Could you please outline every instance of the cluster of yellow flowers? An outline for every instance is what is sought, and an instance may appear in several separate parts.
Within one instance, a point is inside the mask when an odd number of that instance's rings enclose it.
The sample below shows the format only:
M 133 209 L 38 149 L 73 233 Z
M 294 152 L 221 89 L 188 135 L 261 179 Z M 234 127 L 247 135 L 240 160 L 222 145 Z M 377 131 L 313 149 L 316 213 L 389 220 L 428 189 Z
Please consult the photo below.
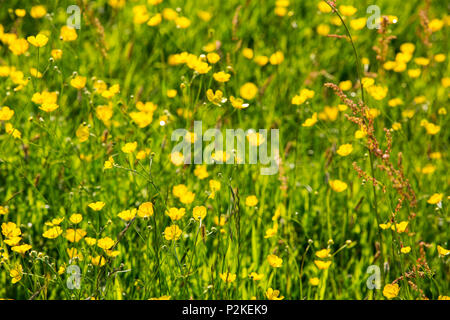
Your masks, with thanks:
M 1 153 L 0 162 L 9 176 L 1 190 L 6 195 L 0 206 L 1 229 L 0 264 L 5 267 L 8 282 L 26 286 L 24 279 L 35 276 L 29 270 L 25 255 L 45 261 L 43 250 L 51 254 L 53 274 L 63 275 L 70 263 L 84 261 L 110 275 L 139 259 L 130 255 L 141 255 L 155 267 L 161 291 L 175 282 L 190 294 L 191 276 L 198 276 L 197 286 L 206 293 L 215 288 L 210 265 L 197 268 L 198 261 L 221 265 L 213 277 L 228 290 L 243 278 L 251 285 L 244 292 L 254 300 L 258 295 L 251 290 L 260 285 L 259 297 L 280 301 L 291 294 L 292 280 L 278 279 L 282 271 L 297 267 L 294 277 L 302 283 L 304 275 L 313 292 L 325 291 L 329 273 L 340 266 L 336 254 L 357 244 L 349 239 L 336 251 L 332 237 L 338 241 L 341 220 L 331 223 L 330 214 L 343 215 L 343 235 L 362 236 L 361 246 L 367 245 L 367 236 L 360 227 L 367 224 L 367 203 L 363 196 L 357 205 L 352 197 L 363 189 L 346 162 L 383 150 L 363 150 L 364 141 L 373 142 L 372 123 L 382 124 L 408 148 L 408 138 L 425 133 L 426 156 L 415 161 L 412 149 L 399 154 L 397 162 L 402 166 L 402 159 L 417 177 L 413 185 L 424 189 L 418 200 L 423 209 L 438 213 L 440 226 L 448 197 L 431 180 L 444 170 L 446 107 L 450 77 L 445 76 L 447 55 L 437 47 L 401 40 L 393 51 L 390 25 L 400 23 L 396 15 L 382 15 L 387 26 L 378 33 L 382 48 L 372 62 L 368 50 L 357 63 L 362 63 L 361 80 L 322 64 L 329 57 L 328 52 L 318 54 L 305 44 L 310 53 L 305 61 L 293 49 L 290 35 L 279 33 L 284 41 L 275 41 L 278 30 L 296 30 L 299 26 L 298 2 L 288 0 L 274 0 L 269 4 L 270 34 L 276 43 L 271 47 L 250 32 L 245 20 L 255 4 L 249 1 L 237 7 L 227 26 L 216 28 L 211 24 L 232 8 L 230 4 L 220 3 L 221 11 L 187 5 L 183 8 L 171 8 L 169 1 L 157 0 L 136 1 L 108 0 L 104 10 L 83 9 L 88 25 L 82 32 L 61 23 L 64 19 L 41 5 L 7 11 L 14 24 L 0 25 L 0 48 L 5 55 L 0 61 L 1 86 L 5 94 L 0 106 Z M 276 177 L 262 178 L 247 169 L 201 164 L 185 165 L 185 156 L 180 152 L 166 153 L 171 130 L 176 126 L 186 128 L 184 139 L 191 147 L 201 138 L 191 124 L 201 115 L 220 129 L 230 125 L 284 126 L 286 141 Z M 302 28 L 300 38 L 327 44 L 351 38 L 343 35 L 344 30 L 355 31 L 352 40 L 361 50 L 369 42 L 363 32 L 368 22 L 365 11 L 356 6 L 319 0 L 303 4 L 319 16 L 311 27 Z M 393 258 L 408 259 L 414 271 L 422 261 L 428 269 L 428 256 L 416 257 L 415 246 L 421 234 L 414 228 L 416 213 L 387 216 L 392 209 L 380 202 L 385 211 L 375 226 L 381 237 L 399 239 Z M 356 98 L 359 90 L 367 96 L 367 106 L 355 130 L 349 129 L 342 120 L 356 115 L 345 96 Z M 422 32 L 433 40 L 442 38 L 449 23 L 448 16 L 421 21 Z M 442 237 L 426 247 L 436 261 L 445 262 L 450 252 Z M 398 278 L 386 283 L 379 294 L 393 300 L 406 292 Z M 323 82 L 321 78 L 334 79 L 342 96 L 339 103 L 317 89 Z M 245 139 L 254 147 L 265 145 L 267 138 L 258 132 L 248 131 Z M 211 155 L 216 162 L 241 161 L 233 152 L 217 151 Z M 143 244 L 120 242 L 128 230 Z M 322 244 L 322 218 L 326 216 L 328 246 Z M 152 281 L 135 277 L 136 292 Z M 21 213 L 26 205 L 33 208 L 28 225 Z M 319 239 L 300 245 L 303 233 Z M 242 249 L 247 255 L 239 266 L 234 262 Z M 175 289 L 162 296 L 153 299 L 169 299 L 177 294 Z M 37 29 L 29 33 L 29 24 L 21 24 L 31 18 Z M 296 68 L 306 68 L 310 72 L 297 76 Z M 388 140 L 386 157 L 391 156 L 392 140 Z M 373 258 L 368 250 L 362 250 L 365 261 Z M 107 16 L 113 21 L 107 28 L 101 25 Z M 97 274 L 96 286 L 103 286 L 101 275 Z M 303 167 L 303 182 L 298 175 L 300 162 Z M 432 81 L 433 90 L 425 92 L 424 87 Z M 118 276 L 114 284 L 122 298 Z M 25 180 L 16 187 L 13 182 L 19 177 Z M 180 269 L 180 274 L 171 273 L 174 265 Z M 112 20 L 128 18 L 123 25 Z M 403 180 L 393 183 L 393 190 L 399 187 Z M 379 243 L 382 254 L 388 243 Z M 44 274 L 42 278 L 48 281 L 53 275 Z M 306 146 L 325 141 L 325 145 Z M 381 168 L 383 164 L 376 162 L 374 168 Z M 141 42 L 149 45 L 142 51 Z M 149 68 L 148 74 L 138 69 Z M 398 80 L 399 87 L 390 86 Z M 303 256 L 298 267 L 299 254 Z

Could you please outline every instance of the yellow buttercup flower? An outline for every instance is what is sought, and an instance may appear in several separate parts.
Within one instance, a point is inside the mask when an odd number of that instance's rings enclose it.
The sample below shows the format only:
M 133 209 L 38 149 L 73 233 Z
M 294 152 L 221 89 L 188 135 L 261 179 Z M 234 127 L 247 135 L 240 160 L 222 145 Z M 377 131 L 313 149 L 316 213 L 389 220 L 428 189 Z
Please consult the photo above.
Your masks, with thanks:
M 133 23 L 136 24 L 142 24 L 148 21 L 149 17 L 149 14 L 145 5 L 136 5 L 138 6 L 134 6 L 132 10 L 133 12 Z
M 445 61 L 446 59 L 446 55 L 444 54 L 437 54 L 434 56 L 434 60 L 439 63 Z
M 159 25 L 162 21 L 162 15 L 159 13 L 158 13 L 153 16 L 147 21 L 147 25 L 152 26 L 152 27 L 155 26 Z
M 246 137 L 250 144 L 250 145 L 255 146 L 260 146 L 263 142 L 264 144 L 265 140 L 264 135 L 263 135 L 258 132 L 252 132 L 248 134 L 247 135 Z
M 36 36 L 29 36 L 27 39 L 28 42 L 34 46 L 40 48 L 38 47 L 42 47 L 46 45 L 48 41 L 48 37 L 43 34 L 39 34 Z
M 236 274 L 228 273 L 230 272 L 226 272 L 224 273 L 220 273 L 219 275 L 222 280 L 227 283 L 229 283 L 234 282 L 236 278 Z
M 38 108 L 45 112 L 49 113 L 54 111 L 59 108 L 59 105 L 54 103 L 44 103 Z
M 374 85 L 375 81 L 373 78 L 365 77 L 364 76 L 361 80 L 363 87 L 366 88 Z
M 3 106 L 0 110 L 0 121 L 6 121 L 10 120 L 13 116 L 15 111 L 6 106 Z
M 15 9 L 14 12 L 16 15 L 16 16 L 20 17 L 24 17 L 26 14 L 26 10 L 24 9 Z
M 183 184 L 178 184 L 180 185 L 176 185 L 172 188 L 172 192 L 174 196 L 180 198 L 184 193 L 188 192 L 188 188 Z
M 221 185 L 220 181 L 214 180 L 213 179 L 209 181 L 209 185 L 211 190 L 214 191 L 219 191 L 221 189 Z
M 45 7 L 41 5 L 37 5 L 39 6 L 33 6 L 30 11 L 30 14 L 32 18 L 38 19 L 44 17 L 47 13 L 47 11 Z
M 83 255 L 78 249 L 74 248 L 67 248 L 67 253 L 70 259 L 77 259 L 81 261 L 83 260 Z
M 250 60 L 253 59 L 254 55 L 254 53 L 252 49 L 250 48 L 244 48 L 242 51 L 243 56 L 246 58 Z
M 381 100 L 385 98 L 387 94 L 389 88 L 375 85 L 367 88 L 366 87 L 367 92 L 376 100 Z
M 276 52 L 270 56 L 269 61 L 272 65 L 277 65 L 281 64 L 284 60 L 284 56 L 283 52 L 279 51 Z
M 87 124 L 83 123 L 84 124 L 80 124 L 80 125 L 76 131 L 76 135 L 79 140 L 81 143 L 87 141 L 90 135 L 89 128 L 89 127 Z
M 104 250 L 107 256 L 113 258 L 117 257 L 120 253 L 120 251 L 116 250 L 112 251 L 114 250 L 110 250 L 106 249 Z
M 67 229 L 66 231 L 65 238 L 69 241 L 75 243 L 79 241 L 83 238 L 84 238 L 87 233 L 82 229 Z
M 126 153 L 127 154 L 133 153 L 136 150 L 137 146 L 137 142 L 135 141 L 136 142 L 131 142 L 127 143 L 121 148 L 122 152 Z
M 11 222 L 4 222 L 6 223 L 2 223 L 1 227 L 2 233 L 6 238 L 10 238 L 17 237 L 21 235 L 21 231 L 20 229 L 15 223 Z
M 139 206 L 138 211 L 137 213 L 139 217 L 144 218 L 150 217 L 153 216 L 154 212 L 153 204 L 150 202 L 144 202 Z
M 426 122 L 425 128 L 427 132 L 427 134 L 432 135 L 434 135 L 440 132 L 441 127 L 432 123 L 428 122 L 427 124 Z
M 330 32 L 330 26 L 327 24 L 319 24 L 316 29 L 317 33 L 322 36 L 327 36 Z
M 312 117 L 305 120 L 305 122 L 301 125 L 304 127 L 312 127 L 316 122 L 317 124 L 317 112 L 316 112 L 314 113 L 313 113 Z
M 139 127 L 140 128 L 144 128 L 151 124 L 153 121 L 153 113 L 151 112 L 130 112 L 129 115 L 132 119 Z
M 245 200 L 245 205 L 251 207 L 256 206 L 258 204 L 258 200 L 256 196 L 254 195 L 249 195 L 251 196 L 247 196 Z
M 309 283 L 313 286 L 318 286 L 320 282 L 320 279 L 316 277 L 311 278 L 309 279 Z
M 178 17 L 175 19 L 175 23 L 177 27 L 178 28 L 183 29 L 187 28 L 191 25 L 191 21 L 188 18 L 184 17 Z
M 9 209 L 8 207 L 0 206 L 0 215 L 5 215 L 9 213 Z
M 403 105 L 404 103 L 402 99 L 398 98 L 393 98 L 395 99 L 392 99 L 388 101 L 388 105 L 391 107 L 396 107 L 400 105 Z
M 186 211 L 186 209 L 184 208 L 177 208 L 173 207 L 168 209 L 165 213 L 170 217 L 172 221 L 180 220 L 185 215 Z
M 279 6 L 275 7 L 274 11 L 276 15 L 282 17 L 286 15 L 288 11 L 287 8 L 283 7 L 277 7 Z
M 15 267 L 10 270 L 9 274 L 12 279 L 11 280 L 12 283 L 14 284 L 18 282 L 22 279 L 23 274 L 23 270 L 22 265 L 18 264 Z
M 249 275 L 250 278 L 255 281 L 259 281 L 259 280 L 263 279 L 264 275 L 265 274 L 259 274 L 255 272 L 251 272 Z
M 195 198 L 195 193 L 189 191 L 185 193 L 179 198 L 179 199 L 181 203 L 185 204 L 189 204 L 193 202 Z
M 277 223 L 274 223 L 274 226 L 270 228 L 269 227 L 266 231 L 266 233 L 264 237 L 265 238 L 267 239 L 272 237 L 276 235 L 278 230 L 278 226 Z
M 176 166 L 181 166 L 184 162 L 185 160 L 183 154 L 180 152 L 172 152 L 170 155 L 170 161 Z
M 95 211 L 100 211 L 105 205 L 105 203 L 101 201 L 96 201 L 98 202 L 95 202 L 88 204 L 88 207 Z
M 170 21 L 174 20 L 178 17 L 178 13 L 174 10 L 171 8 L 165 8 L 162 13 L 164 18 L 165 19 Z
M 414 59 L 414 61 L 417 65 L 422 66 L 427 66 L 430 62 L 431 61 L 427 58 L 423 57 L 418 57 Z
M 199 221 L 201 219 L 203 221 L 207 213 L 207 210 L 205 206 L 197 206 L 193 208 L 193 216 L 195 220 Z
M 226 222 L 226 217 L 222 215 L 221 217 L 220 215 L 220 218 L 217 216 L 214 217 L 213 221 L 215 225 L 220 226 L 224 226 Z
M 209 173 L 207 171 L 206 165 L 197 165 L 194 171 L 195 176 L 202 180 L 208 177 L 209 175 Z
M 385 224 L 379 224 L 379 227 L 384 230 L 386 230 L 390 228 L 392 224 L 389 222 Z
M 419 69 L 411 69 L 409 70 L 408 71 L 408 75 L 412 78 L 418 78 L 420 76 L 421 72 L 421 70 Z
M 402 247 L 400 251 L 402 252 L 400 253 L 406 254 L 410 252 L 411 251 L 411 247 L 409 246 L 405 246 L 407 247 Z
M 52 56 L 54 60 L 60 60 L 62 57 L 63 51 L 60 49 L 53 49 L 51 52 L 51 56 Z
M 50 221 L 45 223 L 45 225 L 50 226 L 56 226 L 60 225 L 62 221 L 64 221 L 65 218 L 64 217 L 62 218 L 55 218 Z
M 32 246 L 27 244 L 22 244 L 24 245 L 15 246 L 11 248 L 11 250 L 20 254 L 23 255 L 32 248 Z
M 182 231 L 177 225 L 171 225 L 173 226 L 166 227 L 164 231 L 164 235 L 165 239 L 169 241 L 172 240 L 177 240 L 181 237 Z
M 390 70 L 394 69 L 397 65 L 397 62 L 393 61 L 388 61 L 383 64 L 383 68 L 386 70 Z
M 31 99 L 31 101 L 37 104 L 57 104 L 58 94 L 57 92 L 52 92 L 44 91 L 42 92 L 38 92 L 34 93 Z
M 135 218 L 137 211 L 137 209 L 136 208 L 132 208 L 134 209 L 125 210 L 118 213 L 118 217 L 127 222 Z
M 106 263 L 106 259 L 102 256 L 97 256 L 95 257 L 91 257 L 91 261 L 92 265 L 100 267 L 103 267 Z
M 114 165 L 114 161 L 113 157 L 109 157 L 104 163 L 104 167 L 103 168 L 104 170 L 111 169 L 112 169 Z
M 64 25 L 66 26 L 61 27 L 60 34 L 60 38 L 61 40 L 66 42 L 75 41 L 78 37 L 76 30 L 74 28 Z
M 436 166 L 435 166 L 431 164 L 427 164 L 427 165 L 420 170 L 421 169 L 419 169 L 421 173 L 426 174 L 431 174 L 436 170 Z
M 337 118 L 339 114 L 339 109 L 340 108 L 336 107 L 325 106 L 323 110 L 323 111 L 318 114 L 318 118 L 321 120 L 331 121 L 335 121 Z
M 432 195 L 427 201 L 428 204 L 436 204 L 442 201 L 444 195 L 441 193 L 436 193 Z
M 213 74 L 214 81 L 215 80 L 219 82 L 228 82 L 231 76 L 231 75 L 222 71 L 218 72 Z
M 400 287 L 396 283 L 394 284 L 387 284 L 384 288 L 383 290 L 383 294 L 386 298 L 391 299 L 397 297 L 400 290 Z
M 7 244 L 7 245 L 12 247 L 17 246 L 19 245 L 22 239 L 22 237 L 10 237 L 12 238 L 8 238 L 4 240 L 4 243 Z
M 42 78 L 43 74 L 40 72 L 35 68 L 30 68 L 30 73 L 33 77 L 38 78 Z
M 323 249 L 318 251 L 314 254 L 318 257 L 323 259 L 329 257 L 330 253 L 331 250 L 329 249 Z
M 213 52 L 212 53 L 208 53 L 207 55 L 207 59 L 209 63 L 213 64 L 217 63 L 220 59 L 220 57 L 217 53 Z
M 318 9 L 323 13 L 330 13 L 332 10 L 330 6 L 324 1 L 320 1 L 318 4 Z
M 206 93 L 207 97 L 208 100 L 212 103 L 218 106 L 219 106 L 227 101 L 227 99 L 223 97 L 223 92 L 220 90 L 215 91 L 217 92 L 212 91 L 214 90 L 208 89 Z
M 58 237 L 63 233 L 62 227 L 56 226 L 52 228 L 51 228 L 44 232 L 42 236 L 45 238 L 50 239 L 54 239 Z
M 399 233 L 404 233 L 409 223 L 407 222 L 409 221 L 403 221 L 399 223 L 391 226 L 391 228 L 393 231 L 397 231 Z
M 352 87 L 352 81 L 348 80 L 344 81 L 341 81 L 339 84 L 339 88 L 340 86 L 341 90 L 346 91 L 350 90 Z
M 406 109 L 402 111 L 402 117 L 405 118 L 411 119 L 414 116 L 415 112 L 414 110 L 410 109 Z
M 314 260 L 314 264 L 321 270 L 325 270 L 329 268 L 332 262 L 333 261 L 328 261 Z
M 258 88 L 255 84 L 251 82 L 246 82 L 240 89 L 240 96 L 245 99 L 247 100 L 251 100 L 254 99 L 258 92 Z
M 87 78 L 82 76 L 78 76 L 78 75 L 70 81 L 70 85 L 75 88 L 79 90 L 84 88 L 85 87 Z
M 330 180 L 329 182 L 330 186 L 334 191 L 338 192 L 342 192 L 346 190 L 347 188 L 347 184 L 344 182 L 340 180 L 336 179 L 337 180 Z
M 109 0 L 108 3 L 110 6 L 116 9 L 119 9 L 124 7 L 126 3 L 126 0 Z
M 337 151 L 336 151 L 339 155 L 344 157 L 349 155 L 353 150 L 353 148 L 351 144 L 344 144 L 340 146 Z
M 256 63 L 260 66 L 264 66 L 269 62 L 269 58 L 266 56 L 256 56 L 254 59 L 255 63 Z
M 267 256 L 267 260 L 272 267 L 276 268 L 280 268 L 282 266 L 283 260 L 279 257 L 277 255 L 271 254 Z
M 249 107 L 249 105 L 248 103 L 244 103 L 244 100 L 240 98 L 235 98 L 234 96 L 230 96 L 230 101 L 233 107 L 237 109 L 244 109 L 248 107 Z
M 284 299 L 284 296 L 280 296 L 280 294 L 279 290 L 273 290 L 272 288 L 268 288 L 268 290 L 266 292 L 266 297 L 270 300 L 280 300 Z
M 96 244 L 97 242 L 98 241 L 94 238 L 90 237 L 85 237 L 84 239 L 86 243 L 90 246 L 92 246 Z
M 98 239 L 97 244 L 98 247 L 106 251 L 107 250 L 109 250 L 114 246 L 115 242 L 114 240 L 109 237 L 103 237 L 105 238 Z
M 6 123 L 5 126 L 5 130 L 8 134 L 13 136 L 14 138 L 19 139 L 21 138 L 21 132 L 14 128 L 12 124 L 10 123 Z
M 73 214 L 72 214 L 69 219 L 73 224 L 79 224 L 83 219 L 82 215 L 77 213 Z
M 356 30 L 360 30 L 364 28 L 365 27 L 367 22 L 367 18 L 364 17 L 362 18 L 355 19 L 350 21 L 350 25 L 352 29 Z
M 14 40 L 10 42 L 8 47 L 13 53 L 15 55 L 19 56 L 27 52 L 29 47 L 27 40 L 23 39 L 14 39 Z
M 412 43 L 403 43 L 400 47 L 401 52 L 409 54 L 413 55 L 412 54 L 415 50 L 415 45 Z
M 355 7 L 348 5 L 340 5 L 339 7 L 339 11 L 345 16 L 351 16 L 355 14 L 357 10 Z
M 436 32 L 440 30 L 441 30 L 444 25 L 444 22 L 442 20 L 438 19 L 433 19 L 429 22 L 428 27 L 432 32 Z
M 177 90 L 173 89 L 170 89 L 166 91 L 166 94 L 168 98 L 173 98 L 177 96 Z
M 437 245 L 437 250 L 440 256 L 445 256 L 449 254 L 450 254 L 450 250 L 448 250 L 439 245 Z
M 202 20 L 206 22 L 210 21 L 212 17 L 212 15 L 209 11 L 199 10 L 197 13 L 198 17 Z

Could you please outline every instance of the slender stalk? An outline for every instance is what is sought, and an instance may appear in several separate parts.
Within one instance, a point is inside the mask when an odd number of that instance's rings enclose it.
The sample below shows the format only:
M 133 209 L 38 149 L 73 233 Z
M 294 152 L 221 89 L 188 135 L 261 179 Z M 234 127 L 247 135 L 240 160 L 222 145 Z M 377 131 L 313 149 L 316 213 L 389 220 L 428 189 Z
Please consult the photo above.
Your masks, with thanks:
M 337 8 L 327 1 L 325 2 L 331 7 L 333 11 L 339 18 L 344 26 L 352 47 L 356 61 L 356 70 L 361 90 L 361 98 L 363 103 L 366 104 L 366 103 L 362 81 L 362 73 L 361 62 L 357 50 L 350 32 L 344 20 L 338 11 Z M 372 184 L 373 198 L 374 202 L 373 206 L 377 225 L 377 232 L 380 244 L 380 256 L 382 263 L 381 270 L 383 279 L 385 278 L 384 269 L 384 259 L 382 241 L 382 236 L 379 227 L 380 222 L 379 219 L 378 209 L 376 188 L 374 184 Z M 373 154 L 369 151 L 369 157 L 372 177 L 376 180 L 375 175 Z

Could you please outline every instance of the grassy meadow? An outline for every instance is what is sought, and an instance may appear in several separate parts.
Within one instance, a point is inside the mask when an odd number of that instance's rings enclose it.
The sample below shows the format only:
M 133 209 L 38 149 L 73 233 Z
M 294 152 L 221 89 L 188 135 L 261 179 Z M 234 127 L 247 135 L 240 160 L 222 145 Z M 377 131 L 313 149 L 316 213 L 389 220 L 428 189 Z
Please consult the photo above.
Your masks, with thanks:
M 316 299 L 450 299 L 449 239 L 448 110 L 450 80 L 448 37 L 450 18 L 446 1 L 352 0 L 325 1 L 313 0 L 128 0 L 68 1 L 0 0 L 0 299 L 234 299 L 307 300 Z M 246 131 L 244 160 L 234 153 L 214 149 L 212 163 L 185 164 L 185 153 L 171 151 L 182 139 L 190 148 L 199 142 L 206 150 L 205 130 L 217 128 L 224 136 L 227 128 Z M 267 163 L 249 163 L 249 148 L 267 145 L 269 155 L 277 150 L 269 144 L 271 129 L 280 130 L 275 174 L 260 174 Z M 171 137 L 175 130 L 185 129 L 187 134 L 176 142 Z M 381 17 L 374 17 L 366 10 L 376 3 Z M 194 132 L 194 121 L 202 121 L 202 132 Z M 258 132 L 261 128 L 269 131 L 267 137 Z

